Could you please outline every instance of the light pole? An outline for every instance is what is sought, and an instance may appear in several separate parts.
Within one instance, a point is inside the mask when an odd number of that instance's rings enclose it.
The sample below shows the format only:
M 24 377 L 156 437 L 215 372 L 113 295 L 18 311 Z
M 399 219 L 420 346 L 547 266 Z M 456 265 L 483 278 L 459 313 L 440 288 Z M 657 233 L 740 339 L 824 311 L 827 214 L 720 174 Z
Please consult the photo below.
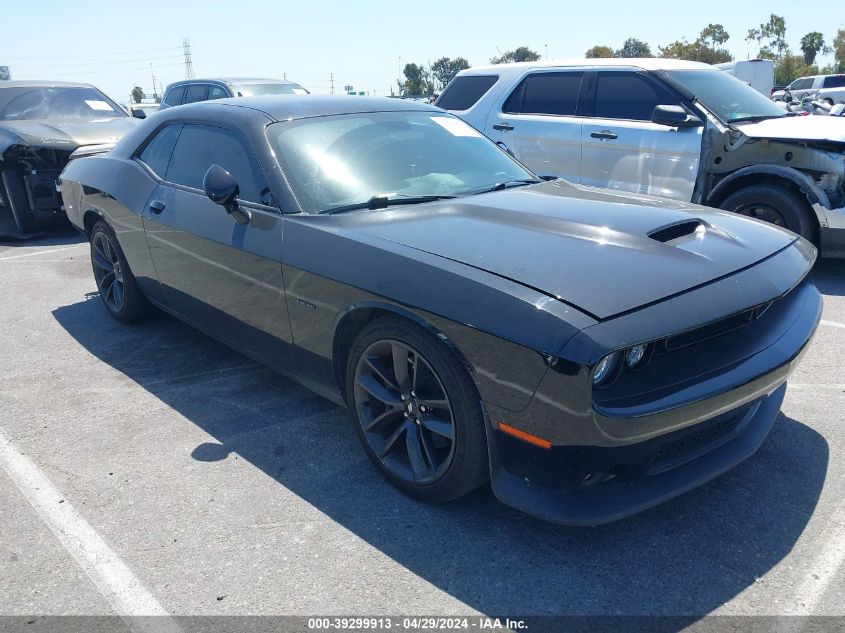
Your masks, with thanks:
M 548 44 L 545 44 L 545 57 L 547 61 L 548 59 Z

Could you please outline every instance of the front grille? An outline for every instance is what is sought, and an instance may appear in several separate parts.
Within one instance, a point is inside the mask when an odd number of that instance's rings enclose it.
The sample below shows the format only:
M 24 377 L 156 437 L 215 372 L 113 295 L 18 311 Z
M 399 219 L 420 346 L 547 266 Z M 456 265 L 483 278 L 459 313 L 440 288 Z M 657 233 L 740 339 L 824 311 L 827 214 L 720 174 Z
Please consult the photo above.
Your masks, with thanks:
M 737 426 L 742 419 L 747 409 L 743 409 L 743 411 L 733 414 L 662 446 L 653 460 L 649 473 L 654 475 L 678 466 L 721 444 Z

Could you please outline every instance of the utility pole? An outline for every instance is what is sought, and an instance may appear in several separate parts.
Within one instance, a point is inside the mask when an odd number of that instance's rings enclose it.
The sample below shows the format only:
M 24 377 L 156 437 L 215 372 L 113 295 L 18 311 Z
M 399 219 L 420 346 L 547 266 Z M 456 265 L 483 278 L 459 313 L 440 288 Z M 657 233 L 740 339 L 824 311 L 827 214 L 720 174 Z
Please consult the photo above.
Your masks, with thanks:
M 330 73 L 331 90 L 331 94 L 334 95 L 334 73 Z
M 548 60 L 548 44 L 545 44 L 545 59 Z
M 191 49 L 190 38 L 184 38 L 183 41 L 184 65 L 185 67 L 185 79 L 190 79 L 194 78 L 193 68 L 192 66 Z
M 158 102 L 158 96 L 156 82 L 156 78 L 154 72 L 152 62 L 150 65 L 151 71 L 153 91 L 153 97 L 156 102 Z

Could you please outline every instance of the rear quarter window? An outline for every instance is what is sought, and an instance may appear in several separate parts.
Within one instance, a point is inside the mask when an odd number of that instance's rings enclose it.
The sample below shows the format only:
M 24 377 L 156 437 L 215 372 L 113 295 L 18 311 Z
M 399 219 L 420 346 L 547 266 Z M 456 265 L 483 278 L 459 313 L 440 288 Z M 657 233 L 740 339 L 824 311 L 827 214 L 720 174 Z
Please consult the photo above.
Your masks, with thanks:
M 439 107 L 448 110 L 466 110 L 475 105 L 500 78 L 496 75 L 474 75 L 458 77 L 451 83 L 435 103 Z
M 824 78 L 823 87 L 826 88 L 838 88 L 845 87 L 845 75 L 838 75 L 834 76 L 829 76 Z
M 178 86 L 170 90 L 167 94 L 164 100 L 164 103 L 169 106 L 176 106 L 181 104 L 185 91 L 185 87 L 183 84 L 182 86 Z

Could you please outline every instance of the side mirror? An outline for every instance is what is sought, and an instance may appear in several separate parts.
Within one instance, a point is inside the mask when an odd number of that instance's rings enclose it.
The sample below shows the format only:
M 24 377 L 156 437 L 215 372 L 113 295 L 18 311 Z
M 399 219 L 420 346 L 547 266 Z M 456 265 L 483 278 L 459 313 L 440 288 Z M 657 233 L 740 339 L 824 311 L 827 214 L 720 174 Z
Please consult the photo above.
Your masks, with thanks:
M 146 113 L 143 109 L 139 108 L 132 108 L 131 111 L 131 115 L 133 118 L 144 119 L 147 117 Z
M 783 99 L 787 104 L 792 103 L 794 99 L 790 91 L 788 89 L 784 94 Z
M 684 128 L 701 126 L 703 123 L 698 117 L 690 114 L 683 107 L 676 105 L 658 105 L 653 109 L 652 120 L 653 123 L 670 127 Z
M 217 164 L 212 164 L 207 171 L 203 180 L 203 188 L 206 195 L 211 201 L 224 207 L 229 215 L 240 224 L 247 224 L 251 218 L 250 210 L 241 208 L 238 204 L 237 197 L 239 193 L 238 183 L 230 173 Z

